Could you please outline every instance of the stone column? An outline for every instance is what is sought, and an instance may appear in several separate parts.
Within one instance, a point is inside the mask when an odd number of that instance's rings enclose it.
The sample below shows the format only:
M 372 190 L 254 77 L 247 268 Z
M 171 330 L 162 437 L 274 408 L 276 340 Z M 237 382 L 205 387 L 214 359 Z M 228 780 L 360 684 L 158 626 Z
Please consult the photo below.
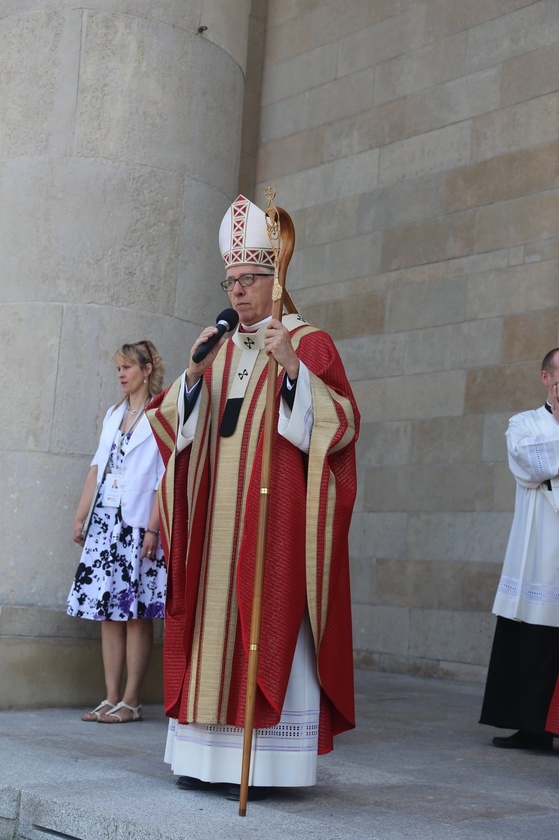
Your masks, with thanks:
M 111 355 L 123 341 L 151 338 L 165 358 L 169 382 L 180 373 L 200 325 L 210 322 L 223 304 L 219 282 L 223 271 L 217 244 L 218 221 L 237 189 L 245 63 L 250 0 L 91 0 L 84 9 L 67 0 L 0 0 L 0 266 L 0 311 L 3 394 L 0 416 L 2 468 L 0 611 L 0 670 L 11 678 L 1 680 L 0 707 L 96 700 L 101 672 L 99 644 L 91 639 L 92 623 L 69 619 L 63 614 L 67 592 L 80 555 L 71 539 L 74 511 L 107 407 L 120 397 Z

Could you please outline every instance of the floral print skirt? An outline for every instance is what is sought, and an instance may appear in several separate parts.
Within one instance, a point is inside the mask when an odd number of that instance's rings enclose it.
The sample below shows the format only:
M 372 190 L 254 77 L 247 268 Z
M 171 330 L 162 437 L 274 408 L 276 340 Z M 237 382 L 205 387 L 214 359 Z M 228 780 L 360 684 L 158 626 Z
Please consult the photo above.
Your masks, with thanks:
M 95 620 L 126 621 L 130 619 L 144 619 L 163 618 L 165 606 L 166 567 L 160 544 L 154 558 L 140 558 L 142 542 L 145 534 L 144 528 L 134 528 L 123 522 L 121 508 L 103 507 L 100 493 L 73 583 L 67 601 L 67 613 L 72 616 Z

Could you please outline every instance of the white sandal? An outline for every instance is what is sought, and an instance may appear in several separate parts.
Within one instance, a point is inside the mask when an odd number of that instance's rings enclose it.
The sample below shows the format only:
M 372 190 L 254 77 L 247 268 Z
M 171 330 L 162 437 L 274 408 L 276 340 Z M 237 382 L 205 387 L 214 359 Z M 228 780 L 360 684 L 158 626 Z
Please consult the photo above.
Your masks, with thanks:
M 114 723 L 123 723 L 134 722 L 143 720 L 141 704 L 135 707 L 121 701 L 120 703 L 113 707 L 112 711 L 98 718 L 98 722 L 111 724 Z M 123 720 L 122 717 L 117 713 L 122 709 L 127 709 L 132 712 L 132 717 Z
M 108 706 L 110 710 L 116 708 L 116 704 L 111 703 L 108 699 L 105 699 L 93 710 L 91 712 L 87 712 L 82 715 L 82 721 L 89 722 L 98 722 L 101 716 L 102 716 L 100 710 Z

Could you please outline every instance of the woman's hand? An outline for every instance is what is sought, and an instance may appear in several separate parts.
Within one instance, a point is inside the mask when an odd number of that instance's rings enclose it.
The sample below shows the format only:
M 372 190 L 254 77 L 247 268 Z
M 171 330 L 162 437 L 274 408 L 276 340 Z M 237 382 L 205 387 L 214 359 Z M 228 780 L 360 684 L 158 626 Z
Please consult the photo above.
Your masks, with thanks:
M 97 466 L 91 466 L 85 479 L 81 497 L 75 515 L 73 527 L 73 541 L 83 547 L 84 541 L 81 537 L 81 532 L 97 488 Z
M 146 530 L 143 541 L 141 550 L 140 559 L 146 558 L 149 560 L 155 558 L 159 541 L 159 535 Z
M 83 528 L 84 522 L 76 519 L 74 522 L 73 531 L 73 541 L 82 547 L 83 547 L 85 541 L 82 539 L 81 534 Z

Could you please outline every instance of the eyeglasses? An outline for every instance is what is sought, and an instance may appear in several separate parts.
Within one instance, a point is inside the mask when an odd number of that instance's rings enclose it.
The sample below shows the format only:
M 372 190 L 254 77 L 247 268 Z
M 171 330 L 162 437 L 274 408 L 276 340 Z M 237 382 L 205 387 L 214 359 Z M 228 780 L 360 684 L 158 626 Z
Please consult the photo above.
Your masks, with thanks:
M 236 278 L 227 278 L 220 283 L 222 289 L 227 292 L 231 291 L 237 281 L 242 288 L 247 287 L 253 284 L 256 277 L 262 276 L 271 277 L 274 275 L 266 273 L 248 273 Z

